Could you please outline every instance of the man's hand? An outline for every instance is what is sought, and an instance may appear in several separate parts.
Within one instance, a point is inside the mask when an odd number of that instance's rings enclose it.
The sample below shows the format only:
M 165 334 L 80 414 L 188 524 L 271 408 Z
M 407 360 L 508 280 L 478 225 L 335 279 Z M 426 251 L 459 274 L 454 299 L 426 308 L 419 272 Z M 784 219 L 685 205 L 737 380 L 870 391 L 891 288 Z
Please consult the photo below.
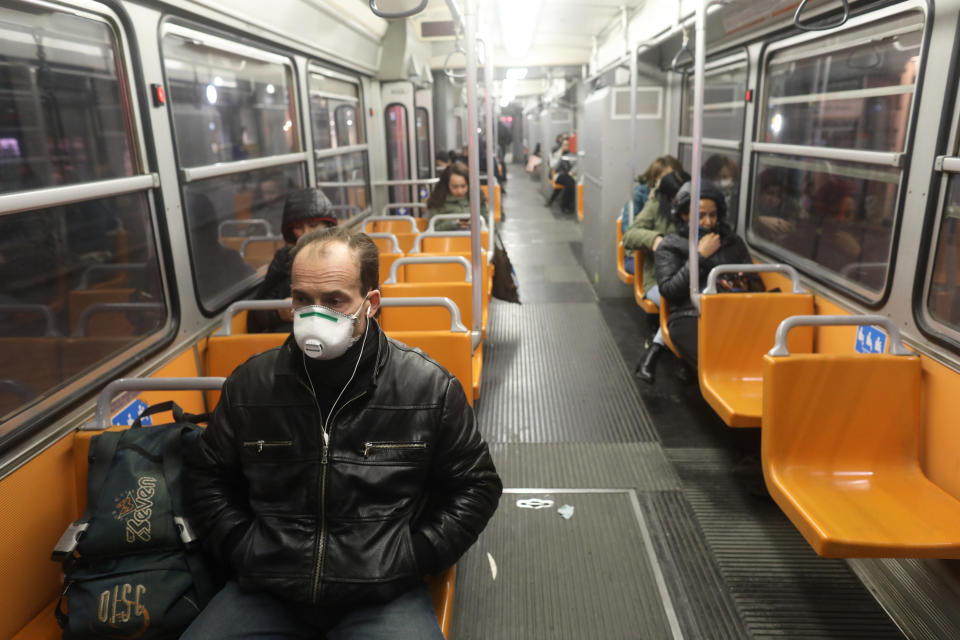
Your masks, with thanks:
M 663 239 L 663 236 L 658 235 L 653 241 L 652 246 L 652 251 L 656 251 L 660 245 Z
M 717 252 L 721 245 L 721 239 L 719 234 L 715 233 L 710 233 L 700 238 L 698 245 L 698 252 L 702 258 L 708 258 Z

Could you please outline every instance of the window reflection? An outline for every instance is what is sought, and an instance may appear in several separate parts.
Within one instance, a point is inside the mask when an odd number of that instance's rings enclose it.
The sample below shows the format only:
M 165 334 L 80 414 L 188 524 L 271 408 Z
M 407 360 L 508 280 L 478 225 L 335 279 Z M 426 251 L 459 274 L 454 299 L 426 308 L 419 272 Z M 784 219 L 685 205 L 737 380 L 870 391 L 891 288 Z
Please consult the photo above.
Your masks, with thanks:
M 300 146 L 290 67 L 281 61 L 267 61 L 222 50 L 176 33 L 169 33 L 163 39 L 164 66 L 167 80 L 167 91 L 173 115 L 178 154 L 183 165 L 190 167 L 297 152 Z
M 407 128 L 407 114 L 406 107 L 400 104 L 390 104 L 386 110 L 386 128 L 388 180 L 409 180 L 411 176 L 408 158 L 409 142 Z M 404 186 L 390 187 L 390 202 L 413 202 L 411 187 Z
M 317 178 L 318 184 L 334 205 L 341 205 L 358 213 L 367 208 L 367 193 L 366 189 L 369 179 L 367 151 L 344 154 L 318 160 L 317 165 Z
M 742 134 L 747 76 L 747 68 L 745 62 L 706 71 L 704 81 L 703 137 L 739 140 Z M 681 136 L 693 136 L 693 73 L 688 73 L 685 77 L 683 101 L 684 106 L 681 124 Z
M 703 177 L 714 182 L 720 188 L 725 198 L 728 209 L 727 222 L 735 230 L 738 220 L 739 204 L 740 156 L 739 152 L 708 147 L 704 146 L 702 154 L 705 159 L 701 168 Z M 692 146 L 688 144 L 680 144 L 680 160 L 684 167 L 692 167 Z
M 0 112 L 0 191 L 25 190 L 133 175 L 131 123 L 125 111 L 128 100 L 126 84 L 118 74 L 120 68 L 115 37 L 107 24 L 91 19 L 36 7 L 27 12 L 4 7 L 0 12 Z
M 765 154 L 756 165 L 750 224 L 753 233 L 791 253 L 811 261 L 874 292 L 880 292 L 885 281 L 891 247 L 893 222 L 897 201 L 899 173 L 896 169 L 865 167 L 852 164 Z
M 936 320 L 950 326 L 956 330 L 960 329 L 960 176 L 955 175 L 950 177 L 945 207 L 938 236 L 933 270 L 927 300 L 928 310 Z
M 881 151 L 899 151 L 904 149 L 911 105 L 918 71 L 923 19 L 921 12 L 912 12 L 904 16 L 810 44 L 773 53 L 768 63 L 765 81 L 765 116 L 759 128 L 759 141 Z M 858 44 L 844 45 L 853 40 Z
M 160 267 L 153 246 L 153 237 L 146 195 L 140 193 L 0 216 L 0 421 L 110 357 L 163 328 L 167 314 L 161 289 Z
M 430 148 L 429 127 L 429 115 L 427 109 L 423 107 L 417 107 L 415 110 L 415 123 L 417 143 L 417 156 L 418 178 L 422 179 L 429 178 L 431 174 L 433 159 Z
M 193 182 L 187 185 L 184 190 L 191 255 L 199 298 L 204 308 L 214 310 L 248 287 L 257 270 L 269 264 L 275 249 L 282 245 L 281 228 L 283 204 L 288 193 L 303 186 L 302 168 L 298 165 L 250 172 Z

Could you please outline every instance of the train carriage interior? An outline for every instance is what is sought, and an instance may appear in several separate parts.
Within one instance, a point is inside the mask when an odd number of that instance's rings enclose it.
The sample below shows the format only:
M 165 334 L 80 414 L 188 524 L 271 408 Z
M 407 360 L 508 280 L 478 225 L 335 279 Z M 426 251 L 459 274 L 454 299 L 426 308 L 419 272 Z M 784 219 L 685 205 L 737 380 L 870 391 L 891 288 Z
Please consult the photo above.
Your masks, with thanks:
M 960 638 L 960 379 L 960 0 L 279 0 L 267 6 L 256 0 L 8 0 L 0 4 L 0 523 L 0 638 L 43 640 L 63 637 L 54 612 L 65 589 L 62 568 L 49 557 L 63 531 L 84 512 L 90 438 L 106 429 L 126 429 L 146 406 L 172 399 L 192 414 L 214 410 L 223 379 L 251 356 L 284 343 L 288 333 L 247 333 L 247 314 L 290 307 L 289 300 L 252 300 L 285 236 L 283 213 L 287 195 L 308 186 L 324 191 L 341 225 L 370 233 L 380 252 L 381 327 L 387 336 L 427 353 L 460 381 L 504 484 L 498 509 L 479 539 L 446 573 L 428 577 L 440 627 L 447 639 Z M 469 212 L 433 219 L 428 201 L 451 160 L 468 166 Z M 674 212 L 650 166 L 668 155 L 689 174 L 689 210 Z M 712 267 L 706 224 L 711 205 L 750 260 Z M 665 248 L 683 244 L 681 301 L 667 292 Z

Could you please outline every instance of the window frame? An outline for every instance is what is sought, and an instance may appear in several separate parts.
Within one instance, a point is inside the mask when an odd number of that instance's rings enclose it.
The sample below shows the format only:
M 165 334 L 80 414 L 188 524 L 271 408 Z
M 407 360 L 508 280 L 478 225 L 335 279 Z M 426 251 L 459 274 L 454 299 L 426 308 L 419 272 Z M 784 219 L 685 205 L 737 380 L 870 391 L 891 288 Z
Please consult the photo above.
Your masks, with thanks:
M 359 77 L 346 74 L 325 67 L 318 60 L 310 59 L 307 66 L 306 75 L 307 84 L 306 91 L 308 98 L 318 96 L 356 104 L 356 110 L 359 118 L 365 114 L 365 106 L 363 85 Z M 359 218 L 372 212 L 372 188 L 370 174 L 370 147 L 366 122 L 361 129 L 364 141 L 355 145 L 339 146 L 323 149 L 316 149 L 313 137 L 313 123 L 312 100 L 308 100 L 311 110 L 309 116 L 311 143 L 314 148 L 313 154 L 314 170 L 318 172 L 318 161 L 363 152 L 367 169 L 365 181 L 334 182 L 320 181 L 318 176 L 315 186 L 319 188 L 358 187 L 363 186 L 368 207 L 358 212 L 342 224 L 350 225 Z M 356 86 L 357 96 L 352 96 L 323 91 L 313 91 L 310 86 L 311 79 L 314 75 L 325 76 L 343 82 Z
M 263 169 L 299 166 L 304 185 L 309 185 L 309 174 L 306 132 L 313 129 L 305 127 L 301 103 L 301 91 L 296 57 L 291 53 L 280 52 L 258 44 L 248 44 L 230 38 L 244 38 L 243 34 L 231 34 L 214 27 L 198 25 L 174 16 L 167 16 L 160 22 L 158 37 L 160 59 L 164 86 L 168 86 L 164 41 L 169 34 L 194 40 L 209 48 L 286 67 L 289 74 L 291 95 L 290 99 L 294 109 L 293 120 L 298 128 L 300 151 L 256 158 L 194 166 L 184 166 L 181 157 L 172 104 L 168 104 L 167 112 L 175 161 L 180 179 L 178 187 L 185 232 L 187 236 L 186 250 L 190 259 L 190 267 L 194 296 L 199 310 L 205 317 L 212 317 L 223 311 L 231 302 L 228 298 L 213 308 L 208 308 L 200 297 L 195 257 L 190 239 L 190 224 L 186 199 L 187 186 L 204 180 L 255 172 Z M 259 270 L 228 290 L 237 292 L 248 291 L 263 278 Z
M 129 346 L 93 364 L 76 380 L 41 395 L 39 401 L 4 421 L 0 436 L 1 470 L 5 464 L 9 448 L 38 433 L 53 418 L 89 395 L 105 381 L 128 369 L 130 365 L 170 343 L 176 335 L 180 317 L 176 296 L 171 296 L 168 257 L 168 243 L 163 234 L 163 225 L 159 213 L 163 208 L 159 174 L 155 170 L 155 148 L 145 123 L 146 117 L 139 89 L 144 85 L 139 57 L 129 18 L 110 5 L 90 0 L 18 0 L 17 4 L 42 8 L 104 23 L 115 39 L 116 47 L 114 54 L 118 56 L 118 80 L 127 102 L 131 141 L 130 158 L 135 174 L 130 176 L 0 194 L 0 216 L 41 210 L 52 207 L 130 194 L 144 194 L 146 215 L 151 227 L 145 237 L 152 242 L 160 281 L 159 286 L 165 309 L 164 324 L 153 333 L 133 340 Z M 75 428 L 71 425 L 56 432 L 55 437 L 64 430 Z
M 902 150 L 893 152 L 760 142 L 754 139 L 760 135 L 760 127 L 754 126 L 753 138 L 745 141 L 745 150 L 749 164 L 745 237 L 749 245 L 771 256 L 794 264 L 802 274 L 831 289 L 872 309 L 880 308 L 888 298 L 893 283 L 906 189 L 910 176 L 910 160 L 913 148 L 922 86 L 924 82 L 932 21 L 926 0 L 907 0 L 896 4 L 851 17 L 843 27 L 827 32 L 792 33 L 781 39 L 764 44 L 759 57 L 757 97 L 753 114 L 755 124 L 763 121 L 766 105 L 764 101 L 767 79 L 767 62 L 776 52 L 820 39 L 832 37 L 918 10 L 923 18 L 919 63 Z M 788 156 L 794 155 L 827 161 L 857 162 L 870 167 L 892 167 L 900 170 L 900 175 L 892 222 L 886 272 L 883 287 L 876 293 L 809 258 L 790 253 L 775 243 L 759 236 L 754 230 L 750 213 L 754 197 L 755 171 L 762 154 Z M 825 49 L 827 53 L 848 49 L 873 40 L 861 37 L 851 39 Z

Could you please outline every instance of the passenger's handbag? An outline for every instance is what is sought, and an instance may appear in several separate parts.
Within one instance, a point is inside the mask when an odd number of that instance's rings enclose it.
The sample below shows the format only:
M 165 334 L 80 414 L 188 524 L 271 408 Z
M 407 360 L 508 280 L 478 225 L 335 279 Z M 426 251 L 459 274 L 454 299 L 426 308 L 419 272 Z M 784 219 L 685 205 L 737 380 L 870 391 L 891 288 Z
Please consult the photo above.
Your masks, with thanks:
M 195 618 L 219 586 L 184 515 L 182 496 L 182 450 L 200 435 L 203 417 L 186 415 L 175 403 L 167 402 L 148 407 L 128 430 L 104 432 L 91 438 L 87 482 L 87 507 L 82 517 L 69 526 L 54 550 L 53 559 L 64 563 L 64 587 L 55 612 L 65 640 L 101 638 L 137 638 L 143 640 L 177 638 Z M 171 410 L 175 421 L 166 425 L 143 427 L 140 423 L 145 416 Z
M 494 270 L 491 295 L 501 300 L 514 303 L 520 303 L 517 277 L 500 237 L 496 233 L 492 262 Z

